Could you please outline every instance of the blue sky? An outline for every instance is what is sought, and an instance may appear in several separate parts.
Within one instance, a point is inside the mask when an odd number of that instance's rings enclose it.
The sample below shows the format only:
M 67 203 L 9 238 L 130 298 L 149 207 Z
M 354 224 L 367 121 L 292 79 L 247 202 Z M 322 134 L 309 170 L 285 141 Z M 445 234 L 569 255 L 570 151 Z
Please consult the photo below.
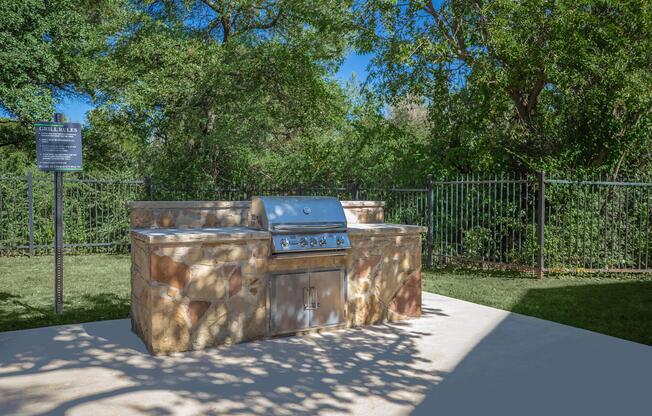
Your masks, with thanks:
M 361 55 L 351 52 L 346 58 L 336 75 L 336 77 L 340 82 L 345 83 L 355 73 L 359 81 L 362 82 L 366 79 L 367 73 L 367 67 L 371 59 L 371 55 Z M 69 97 L 61 100 L 56 107 L 57 111 L 65 114 L 70 122 L 78 122 L 83 123 L 87 122 L 86 113 L 92 109 L 93 107 L 90 101 L 75 97 Z

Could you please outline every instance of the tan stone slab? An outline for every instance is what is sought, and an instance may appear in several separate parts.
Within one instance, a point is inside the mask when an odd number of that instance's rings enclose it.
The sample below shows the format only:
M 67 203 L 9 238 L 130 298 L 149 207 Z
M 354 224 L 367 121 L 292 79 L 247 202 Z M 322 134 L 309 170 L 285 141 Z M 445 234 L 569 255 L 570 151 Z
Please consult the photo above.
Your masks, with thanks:
M 131 230 L 133 238 L 155 244 L 194 243 L 207 243 L 224 242 L 248 240 L 262 240 L 271 238 L 269 232 L 257 230 L 245 227 L 223 227 L 219 228 L 200 228 L 196 229 L 182 228 L 139 229 L 135 229 Z
M 192 323 L 188 314 L 188 303 L 162 296 L 152 296 L 151 327 L 151 352 L 155 354 L 175 352 L 189 350 L 189 345 L 190 329 Z
M 340 201 L 343 208 L 347 208 L 368 207 L 384 207 L 386 202 L 382 201 Z
M 250 201 L 128 201 L 125 206 L 129 209 L 144 209 L 189 208 L 250 208 Z
M 130 209 L 151 209 L 174 208 L 250 208 L 250 201 L 247 200 L 243 201 L 128 201 L 125 206 Z M 341 201 L 343 208 L 362 207 L 385 207 L 385 201 Z
M 348 224 L 348 233 L 353 236 L 360 235 L 380 235 L 384 234 L 388 235 L 417 234 L 427 232 L 427 227 L 415 225 L 392 224 L 386 223 L 380 224 L 377 223 L 373 224 Z

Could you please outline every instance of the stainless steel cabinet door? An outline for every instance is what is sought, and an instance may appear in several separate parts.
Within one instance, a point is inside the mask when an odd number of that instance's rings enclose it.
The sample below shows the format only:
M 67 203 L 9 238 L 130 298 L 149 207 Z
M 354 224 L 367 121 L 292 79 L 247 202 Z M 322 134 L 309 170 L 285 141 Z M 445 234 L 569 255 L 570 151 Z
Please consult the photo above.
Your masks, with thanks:
M 321 326 L 335 325 L 344 321 L 344 313 L 345 309 L 344 298 L 344 270 L 330 270 L 328 271 L 316 271 L 310 273 L 310 285 L 312 293 L 312 301 L 315 307 L 312 311 L 310 322 L 310 327 Z
M 309 273 L 294 273 L 292 274 L 281 274 L 272 276 L 271 287 L 270 307 L 271 317 L 271 329 L 273 333 L 281 333 L 294 331 L 308 328 L 310 324 L 309 310 L 304 307 L 309 301 Z

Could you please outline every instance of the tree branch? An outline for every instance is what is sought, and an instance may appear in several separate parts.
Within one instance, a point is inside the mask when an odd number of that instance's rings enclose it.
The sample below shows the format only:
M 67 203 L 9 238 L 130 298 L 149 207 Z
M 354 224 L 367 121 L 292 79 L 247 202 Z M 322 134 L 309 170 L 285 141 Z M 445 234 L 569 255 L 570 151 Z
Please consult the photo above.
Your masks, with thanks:
M 423 10 L 431 16 L 432 16 L 439 31 L 449 45 L 453 50 L 458 58 L 466 63 L 467 65 L 471 66 L 473 62 L 473 57 L 469 54 L 462 35 L 460 34 L 461 25 L 457 23 L 452 27 L 441 14 L 434 5 L 435 4 L 430 0 L 423 4 Z

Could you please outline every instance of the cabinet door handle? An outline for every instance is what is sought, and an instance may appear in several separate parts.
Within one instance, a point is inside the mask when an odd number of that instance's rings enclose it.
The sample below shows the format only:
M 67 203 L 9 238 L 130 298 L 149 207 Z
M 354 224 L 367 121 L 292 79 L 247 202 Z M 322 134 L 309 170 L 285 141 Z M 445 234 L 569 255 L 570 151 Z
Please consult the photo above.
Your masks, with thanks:
M 318 302 L 316 289 L 313 285 L 310 289 L 312 293 L 312 305 L 313 309 L 316 309 L 320 307 L 320 303 Z
M 313 299 L 313 293 L 314 287 L 304 287 L 303 290 L 303 296 L 304 310 L 312 310 L 316 309 L 314 300 Z

